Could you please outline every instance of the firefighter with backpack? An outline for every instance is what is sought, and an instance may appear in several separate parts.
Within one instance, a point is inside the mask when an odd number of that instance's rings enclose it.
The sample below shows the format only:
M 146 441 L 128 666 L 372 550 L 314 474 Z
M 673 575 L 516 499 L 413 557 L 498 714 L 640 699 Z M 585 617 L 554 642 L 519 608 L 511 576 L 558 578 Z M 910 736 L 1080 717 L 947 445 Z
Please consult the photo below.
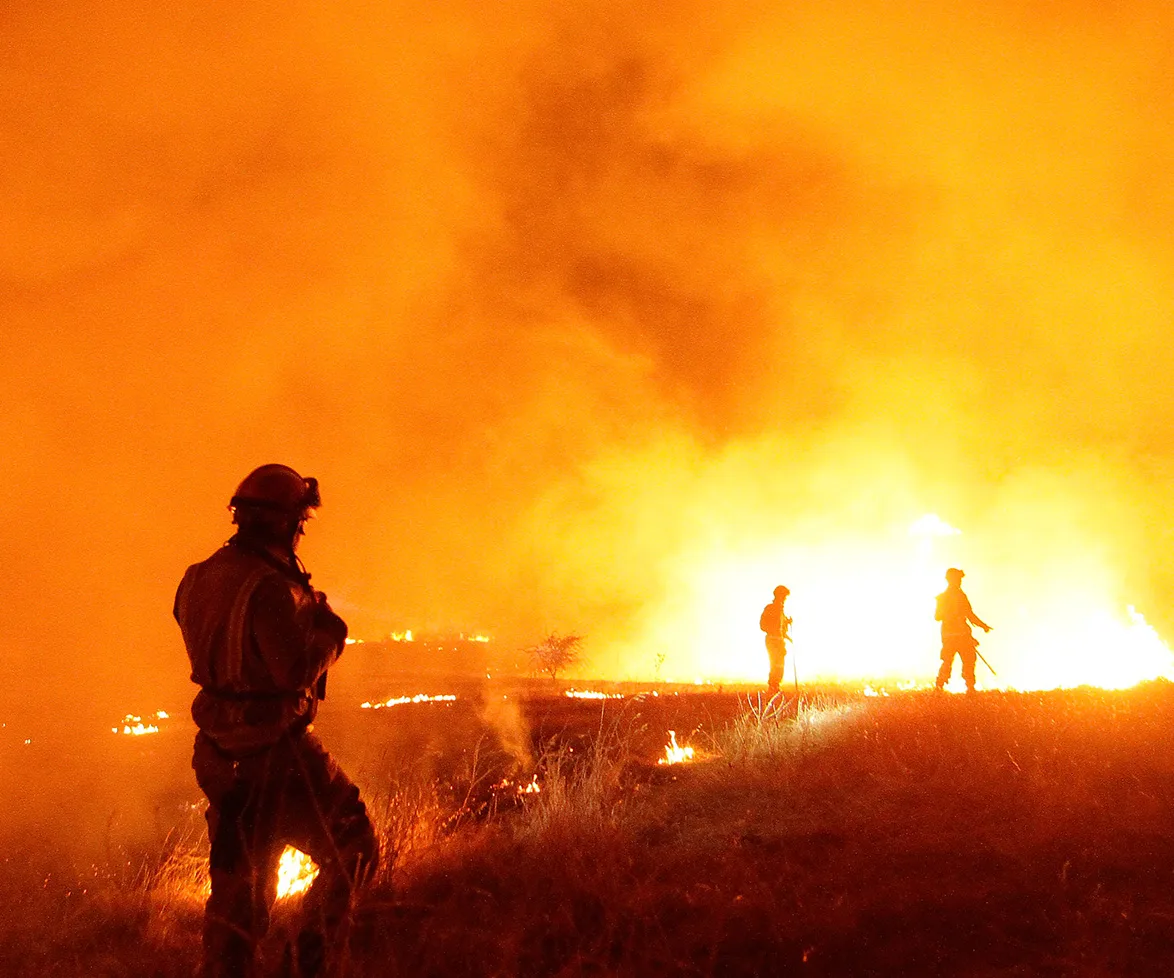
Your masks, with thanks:
M 771 695 L 778 693 L 784 673 L 784 664 L 786 652 L 785 644 L 789 639 L 789 628 L 793 620 L 785 614 L 785 601 L 790 592 L 786 586 L 780 585 L 773 590 L 774 600 L 765 606 L 760 616 L 760 628 L 765 634 L 765 644 L 769 660 L 768 691 Z

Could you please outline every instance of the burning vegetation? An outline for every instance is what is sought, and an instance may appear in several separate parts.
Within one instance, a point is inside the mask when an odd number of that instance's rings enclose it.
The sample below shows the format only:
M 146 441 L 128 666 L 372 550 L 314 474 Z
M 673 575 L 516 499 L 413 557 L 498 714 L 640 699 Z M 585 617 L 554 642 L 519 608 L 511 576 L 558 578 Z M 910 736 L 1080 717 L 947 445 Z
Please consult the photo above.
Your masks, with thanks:
M 287 845 L 279 857 L 276 897 L 279 901 L 302 894 L 312 886 L 319 873 L 319 868 L 309 856 L 292 846 Z
M 537 774 L 533 774 L 529 780 L 517 780 L 506 778 L 492 785 L 491 790 L 495 792 L 502 792 L 521 796 L 537 794 L 541 793 L 542 788 Z
M 384 701 L 376 702 L 365 701 L 359 705 L 364 709 L 378 709 L 409 704 L 430 703 L 454 703 L 458 697 L 454 694 L 442 694 L 438 695 L 420 694 L 409 696 L 392 697 Z
M 567 689 L 563 695 L 571 699 L 594 700 L 623 699 L 625 694 L 616 692 L 610 693 L 594 690 L 585 690 Z
M 690 746 L 681 746 L 677 743 L 675 731 L 669 730 L 669 742 L 665 747 L 665 756 L 658 760 L 658 764 L 665 765 L 670 765 L 683 763 L 694 760 L 694 748 Z
M 115 726 L 111 728 L 113 733 L 129 736 L 141 736 L 160 732 L 160 723 L 171 719 L 166 711 L 159 710 L 146 720 L 139 715 L 127 714 L 124 718 L 121 726 Z

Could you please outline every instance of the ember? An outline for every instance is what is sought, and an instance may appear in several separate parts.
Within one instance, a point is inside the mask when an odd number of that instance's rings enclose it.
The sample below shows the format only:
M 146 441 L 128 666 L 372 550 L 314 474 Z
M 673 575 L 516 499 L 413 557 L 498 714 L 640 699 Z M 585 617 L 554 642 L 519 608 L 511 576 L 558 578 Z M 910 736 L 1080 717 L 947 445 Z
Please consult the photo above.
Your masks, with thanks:
M 687 762 L 693 760 L 695 750 L 691 747 L 678 745 L 675 736 L 675 731 L 669 730 L 670 741 L 665 748 L 665 757 L 658 760 L 658 764 L 675 764 Z
M 279 859 L 276 898 L 280 900 L 300 894 L 310 887 L 319 873 L 319 869 L 310 856 L 287 844 Z

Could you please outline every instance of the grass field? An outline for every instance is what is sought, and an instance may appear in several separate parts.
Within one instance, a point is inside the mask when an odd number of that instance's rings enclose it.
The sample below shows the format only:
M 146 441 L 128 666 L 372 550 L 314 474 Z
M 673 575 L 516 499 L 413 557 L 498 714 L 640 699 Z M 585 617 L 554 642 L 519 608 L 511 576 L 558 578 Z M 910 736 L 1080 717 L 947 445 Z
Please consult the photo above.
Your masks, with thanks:
M 871 699 L 826 689 L 778 710 L 727 692 L 596 704 L 531 706 L 524 719 L 542 792 L 526 796 L 496 785 L 506 775 L 529 778 L 498 738 L 480 736 L 475 750 L 386 752 L 383 777 L 367 765 L 361 778 L 388 860 L 356 909 L 349 964 L 352 975 L 1155 975 L 1169 973 L 1174 955 L 1174 760 L 1167 749 L 1174 731 L 1174 686 L 1155 682 L 1126 692 L 983 693 L 974 697 L 909 693 Z M 204 850 L 198 811 L 153 849 L 119 855 L 64 880 L 45 875 L 45 852 L 9 852 L 1 881 L 0 974 L 16 976 L 190 975 L 197 963 Z M 698 752 L 690 764 L 656 765 L 669 722 Z M 296 906 L 279 911 L 264 955 L 275 961 Z

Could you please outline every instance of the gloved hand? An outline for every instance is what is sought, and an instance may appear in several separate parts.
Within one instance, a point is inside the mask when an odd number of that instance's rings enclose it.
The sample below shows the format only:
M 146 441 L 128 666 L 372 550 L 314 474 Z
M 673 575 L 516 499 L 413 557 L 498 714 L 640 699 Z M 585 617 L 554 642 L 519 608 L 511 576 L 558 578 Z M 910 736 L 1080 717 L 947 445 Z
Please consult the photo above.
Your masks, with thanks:
M 348 628 L 344 620 L 333 611 L 330 607 L 325 593 L 321 591 L 314 591 L 315 600 L 314 621 L 315 626 L 327 632 L 340 646 L 340 654 L 345 645 L 345 640 L 348 634 Z

